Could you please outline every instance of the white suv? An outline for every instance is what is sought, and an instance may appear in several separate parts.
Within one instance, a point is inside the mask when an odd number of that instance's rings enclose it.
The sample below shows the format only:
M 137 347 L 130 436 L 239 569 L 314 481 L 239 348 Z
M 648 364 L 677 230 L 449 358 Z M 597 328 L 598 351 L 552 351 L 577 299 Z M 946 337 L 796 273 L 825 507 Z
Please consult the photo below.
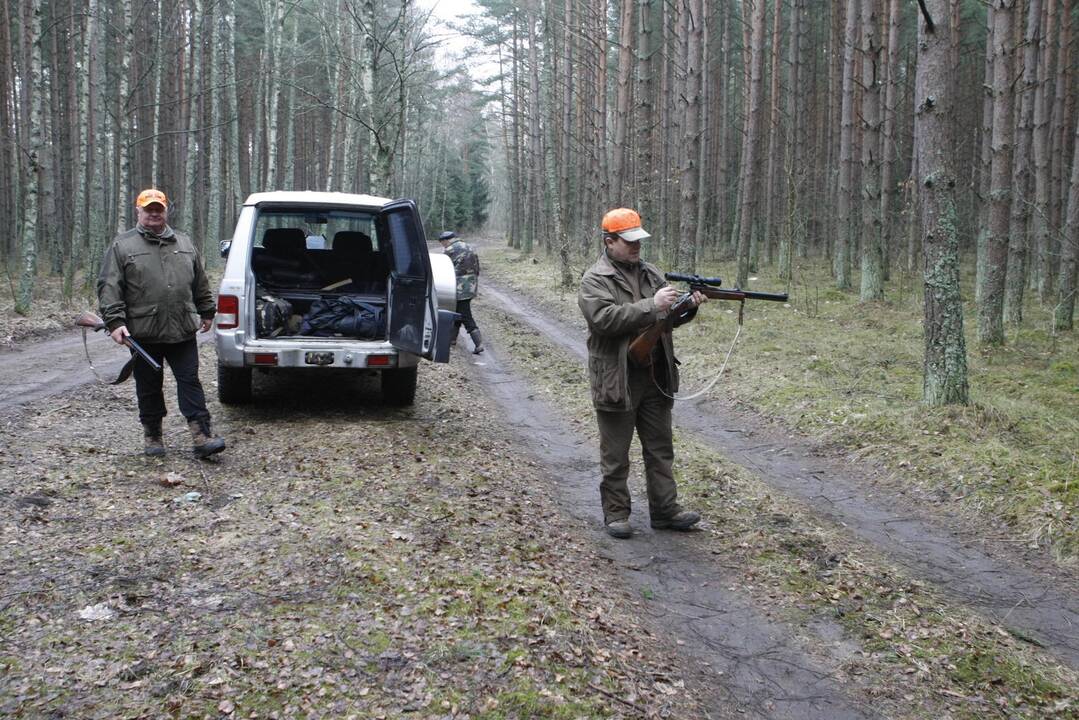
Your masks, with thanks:
M 238 220 L 233 238 L 222 243 L 222 254 L 228 258 L 219 290 L 215 333 L 218 359 L 218 396 L 223 404 L 250 402 L 252 370 L 269 371 L 285 368 L 312 370 L 343 369 L 380 373 L 383 396 L 388 403 L 406 405 L 414 401 L 419 358 L 447 362 L 455 317 L 455 279 L 452 264 L 444 254 L 430 254 L 416 205 L 410 200 L 394 200 L 366 195 L 318 192 L 267 192 L 248 196 Z

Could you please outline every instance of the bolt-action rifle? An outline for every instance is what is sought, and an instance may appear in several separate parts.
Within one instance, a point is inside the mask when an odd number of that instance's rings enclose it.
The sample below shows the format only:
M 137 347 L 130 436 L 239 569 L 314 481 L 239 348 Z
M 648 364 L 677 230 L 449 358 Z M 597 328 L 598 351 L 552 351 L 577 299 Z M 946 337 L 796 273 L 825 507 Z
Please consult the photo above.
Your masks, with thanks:
M 698 275 L 671 272 L 664 275 L 667 280 L 686 282 L 690 290 L 682 294 L 672 305 L 666 317 L 651 326 L 635 338 L 630 344 L 628 352 L 632 362 L 639 367 L 647 367 L 651 365 L 651 358 L 653 349 L 663 333 L 670 332 L 679 321 L 684 321 L 693 307 L 692 294 L 698 291 L 710 299 L 737 301 L 740 303 L 738 321 L 741 326 L 745 300 L 764 300 L 778 302 L 787 302 L 788 293 L 766 293 L 737 289 L 724 289 L 720 287 L 722 280 L 718 277 L 702 277 Z
M 122 343 L 130 348 L 134 354 L 121 370 L 117 379 L 109 384 L 119 384 L 128 379 L 132 373 L 135 360 L 140 357 L 156 371 L 161 372 L 162 367 L 145 349 L 129 336 L 125 336 Z M 95 331 L 106 329 L 105 323 L 96 315 L 89 311 L 85 311 L 75 319 L 75 325 L 83 329 L 84 348 L 86 344 L 86 329 L 91 329 Z M 91 368 L 96 373 L 89 355 L 88 347 L 86 348 L 87 358 L 90 362 Z

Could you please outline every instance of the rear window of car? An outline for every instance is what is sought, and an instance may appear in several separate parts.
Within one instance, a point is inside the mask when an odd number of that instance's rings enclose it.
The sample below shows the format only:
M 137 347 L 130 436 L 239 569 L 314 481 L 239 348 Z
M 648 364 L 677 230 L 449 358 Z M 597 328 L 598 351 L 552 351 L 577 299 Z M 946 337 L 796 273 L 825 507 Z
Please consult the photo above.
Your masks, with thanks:
M 254 243 L 255 247 L 262 247 L 268 230 L 277 229 L 298 229 L 304 233 L 306 250 L 332 250 L 335 242 L 351 242 L 358 232 L 370 238 L 372 245 L 371 250 L 378 251 L 382 246 L 377 230 L 374 214 L 368 212 L 341 210 L 315 211 L 309 209 L 265 209 L 260 211 L 256 221 Z

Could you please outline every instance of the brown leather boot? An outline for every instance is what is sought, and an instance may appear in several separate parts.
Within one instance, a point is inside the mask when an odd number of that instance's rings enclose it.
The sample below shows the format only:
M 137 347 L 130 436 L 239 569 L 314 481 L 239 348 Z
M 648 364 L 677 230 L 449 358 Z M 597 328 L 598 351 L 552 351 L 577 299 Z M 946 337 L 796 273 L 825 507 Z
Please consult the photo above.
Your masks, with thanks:
M 225 449 L 225 442 L 222 438 L 214 436 L 211 431 L 209 419 L 197 419 L 189 421 L 188 425 L 193 439 L 193 450 L 197 458 L 203 458 L 220 452 Z
M 144 424 L 144 443 L 143 454 L 147 456 L 156 457 L 164 456 L 166 452 L 163 442 L 161 422 Z

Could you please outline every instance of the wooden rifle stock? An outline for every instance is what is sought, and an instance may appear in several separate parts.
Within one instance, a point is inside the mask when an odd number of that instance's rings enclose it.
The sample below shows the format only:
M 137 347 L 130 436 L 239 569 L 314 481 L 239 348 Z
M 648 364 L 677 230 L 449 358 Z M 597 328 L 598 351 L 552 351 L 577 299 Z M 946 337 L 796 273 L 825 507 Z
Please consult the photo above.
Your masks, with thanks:
M 104 330 L 108 331 L 104 322 L 96 315 L 89 311 L 85 311 L 77 317 L 75 321 L 76 326 L 91 329 L 95 331 Z M 123 337 L 124 344 L 135 352 L 155 370 L 161 372 L 163 367 L 143 348 L 130 336 Z
M 651 363 L 651 357 L 653 349 L 663 333 L 671 331 L 674 321 L 682 315 L 686 305 L 692 303 L 692 293 L 685 293 L 674 302 L 665 318 L 655 323 L 639 335 L 630 343 L 628 352 L 631 362 L 638 367 L 649 367 Z

